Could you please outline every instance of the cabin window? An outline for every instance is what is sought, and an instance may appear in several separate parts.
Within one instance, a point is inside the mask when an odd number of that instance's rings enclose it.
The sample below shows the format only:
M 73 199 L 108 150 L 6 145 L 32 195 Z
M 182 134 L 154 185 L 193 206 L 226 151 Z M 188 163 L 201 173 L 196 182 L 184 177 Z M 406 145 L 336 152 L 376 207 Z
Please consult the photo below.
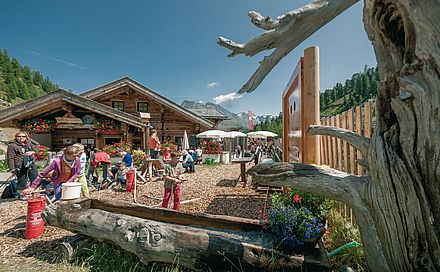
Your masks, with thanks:
M 118 110 L 123 111 L 124 111 L 124 102 L 122 101 L 112 101 L 112 107 Z
M 111 137 L 107 138 L 107 136 L 104 141 L 105 146 L 106 145 L 110 145 L 121 142 L 123 140 L 120 138 L 112 138 L 114 137 L 110 138 Z
M 139 112 L 143 112 L 147 113 L 148 111 L 148 102 L 137 102 L 137 111 Z

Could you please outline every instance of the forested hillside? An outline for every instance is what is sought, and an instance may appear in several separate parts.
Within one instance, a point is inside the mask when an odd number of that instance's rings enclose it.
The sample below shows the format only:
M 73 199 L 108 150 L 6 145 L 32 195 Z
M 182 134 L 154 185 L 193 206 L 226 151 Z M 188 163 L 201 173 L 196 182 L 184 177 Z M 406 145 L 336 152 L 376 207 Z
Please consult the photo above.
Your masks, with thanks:
M 320 94 L 320 101 L 321 115 L 322 117 L 335 115 L 341 113 L 362 103 L 371 98 L 375 98 L 377 95 L 377 90 L 379 83 L 379 76 L 377 67 L 369 68 L 365 65 L 363 72 L 354 74 L 351 79 L 347 79 L 344 85 L 337 83 L 332 89 L 328 89 Z M 282 118 L 281 114 L 275 118 L 268 118 L 255 126 L 254 130 L 258 131 L 261 130 L 265 130 L 277 133 L 281 138 L 282 130 Z
M 345 111 L 362 103 L 371 98 L 375 98 L 377 95 L 377 91 L 379 83 L 379 76 L 377 67 L 369 68 L 365 65 L 363 72 L 353 74 L 352 78 L 346 80 L 344 85 L 338 82 L 332 89 L 328 89 L 320 94 L 320 102 L 321 116 L 332 116 Z
M 50 81 L 47 77 L 43 77 L 38 71 L 33 71 L 27 66 L 22 66 L 17 59 L 9 57 L 8 53 L 6 49 L 2 49 L 0 52 L 0 99 L 7 102 L 14 104 L 45 94 L 58 88 L 58 86 Z

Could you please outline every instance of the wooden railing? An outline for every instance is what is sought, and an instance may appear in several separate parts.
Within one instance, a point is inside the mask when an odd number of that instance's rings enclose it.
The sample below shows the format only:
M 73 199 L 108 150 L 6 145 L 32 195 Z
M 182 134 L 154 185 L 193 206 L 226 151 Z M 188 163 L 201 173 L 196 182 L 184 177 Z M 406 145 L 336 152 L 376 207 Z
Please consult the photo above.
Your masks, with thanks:
M 356 175 L 366 175 L 366 169 L 358 162 L 362 160 L 362 153 L 344 141 L 331 136 L 321 136 L 321 164 L 330 166 L 335 169 Z M 373 121 L 374 109 L 373 111 L 374 101 L 368 101 L 363 104 L 337 115 L 321 119 L 321 125 L 343 128 L 353 131 L 358 134 L 371 138 L 373 131 L 374 124 Z M 352 210 L 344 204 L 340 203 L 337 208 L 342 215 L 353 224 L 356 224 Z

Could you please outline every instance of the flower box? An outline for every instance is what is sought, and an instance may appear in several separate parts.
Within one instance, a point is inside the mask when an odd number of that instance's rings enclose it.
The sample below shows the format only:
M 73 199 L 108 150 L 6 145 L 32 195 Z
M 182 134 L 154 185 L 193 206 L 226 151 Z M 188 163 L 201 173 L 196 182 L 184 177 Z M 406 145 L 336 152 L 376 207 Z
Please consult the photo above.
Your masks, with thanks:
M 212 159 L 214 163 L 220 163 L 221 154 L 202 154 L 202 162 L 204 162 L 206 158 Z
M 117 130 L 98 130 L 99 133 L 109 135 L 117 135 L 122 133 L 121 131 Z

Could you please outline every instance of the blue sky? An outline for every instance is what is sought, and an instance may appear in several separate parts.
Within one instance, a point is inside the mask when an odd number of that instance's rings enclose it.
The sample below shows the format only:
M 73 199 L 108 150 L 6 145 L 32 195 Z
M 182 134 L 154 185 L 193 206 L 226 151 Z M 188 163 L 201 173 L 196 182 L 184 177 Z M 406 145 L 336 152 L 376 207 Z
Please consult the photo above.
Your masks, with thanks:
M 251 58 L 243 56 L 227 58 L 228 50 L 217 45 L 217 36 L 223 36 L 242 43 L 263 32 L 251 24 L 247 12 L 252 10 L 274 17 L 308 3 L 310 1 L 264 0 L 224 0 L 218 1 L 200 0 L 122 1 L 108 0 L 91 1 L 81 0 L 72 1 L 40 0 L 36 1 L 2 1 L 0 12 L 0 48 L 6 48 L 11 56 L 47 76 L 61 87 L 78 93 L 126 76 L 130 77 L 146 86 L 179 103 L 185 99 L 208 102 L 214 102 L 213 98 L 235 92 L 246 82 L 258 66 L 258 62 L 270 52 L 264 52 Z M 354 73 L 362 70 L 364 65 L 375 66 L 376 61 L 371 44 L 367 38 L 362 23 L 362 11 L 363 3 L 359 2 L 321 29 L 283 59 L 254 92 L 221 104 L 235 112 L 251 110 L 258 114 L 277 114 L 281 109 L 281 95 L 304 49 L 313 45 L 320 46 L 321 76 L 321 89 L 331 88 L 338 82 L 342 83 Z

